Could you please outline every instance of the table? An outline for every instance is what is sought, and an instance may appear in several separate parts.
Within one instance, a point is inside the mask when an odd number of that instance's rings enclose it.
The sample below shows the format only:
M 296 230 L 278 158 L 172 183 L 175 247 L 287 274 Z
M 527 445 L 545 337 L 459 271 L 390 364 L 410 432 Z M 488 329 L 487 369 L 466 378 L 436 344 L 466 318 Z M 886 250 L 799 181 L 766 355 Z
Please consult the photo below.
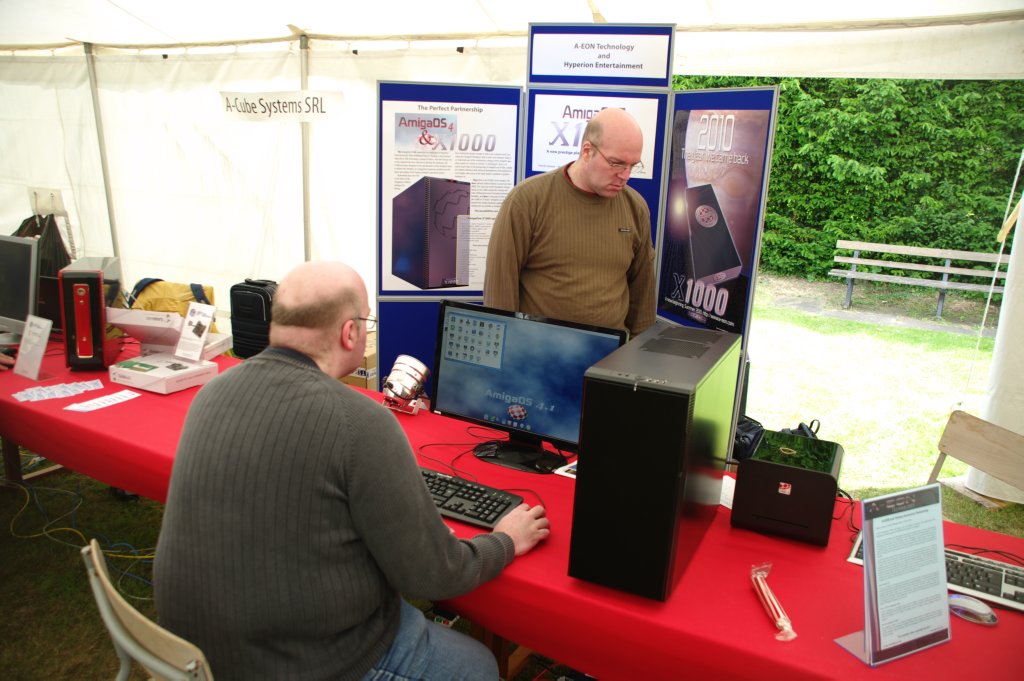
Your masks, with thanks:
M 730 527 L 728 509 L 719 508 L 710 530 L 667 602 L 657 602 L 568 577 L 567 568 L 574 481 L 561 476 L 523 473 L 488 464 L 463 454 L 484 435 L 481 429 L 422 410 L 416 415 L 395 413 L 423 466 L 442 469 L 449 463 L 486 484 L 516 491 L 532 503 L 544 503 L 552 522 L 552 536 L 531 553 L 514 561 L 500 577 L 445 605 L 486 630 L 514 642 L 606 681 L 645 679 L 858 679 L 955 678 L 1016 679 L 1024 665 L 1024 612 L 1000 611 L 1000 625 L 989 629 L 952 617 L 952 641 L 872 669 L 835 644 L 833 639 L 863 629 L 862 568 L 845 561 L 853 538 L 845 523 L 853 509 L 839 501 L 829 546 L 819 547 Z M 0 434 L 51 460 L 106 483 L 164 502 L 178 435 L 195 388 L 166 396 L 149 394 L 94 413 L 67 412 L 62 407 L 123 389 L 107 380 L 104 372 L 69 372 L 55 353 L 44 358 L 44 369 L 55 383 L 102 378 L 105 388 L 78 397 L 21 404 L 10 395 L 35 383 L 9 372 L 0 373 Z M 752 590 L 749 574 L 752 563 L 772 562 L 769 584 L 792 619 L 799 638 L 787 644 L 774 639 L 775 630 Z M 946 522 L 945 542 L 1002 549 L 1024 556 L 1024 540 Z M 470 537 L 479 530 L 451 520 L 450 525 L 459 536 Z M 223 371 L 239 361 L 223 356 L 217 360 Z
M 513 489 L 532 503 L 544 502 L 553 525 L 550 538 L 528 555 L 515 561 L 498 579 L 444 605 L 487 630 L 605 681 L 700 679 L 798 679 L 1017 678 L 1024 665 L 1024 612 L 1001 610 L 998 627 L 986 628 L 952 617 L 952 641 L 872 669 L 838 646 L 833 639 L 864 629 L 862 567 L 846 562 L 855 535 L 845 526 L 852 513 L 860 513 L 847 502 L 837 502 L 829 546 L 821 547 L 730 527 L 729 510 L 720 506 L 710 529 L 667 602 L 661 603 L 569 577 L 567 571 L 574 481 L 561 476 L 544 476 L 508 470 L 464 456 L 455 465 L 490 485 Z M 787 643 L 774 640 L 775 630 L 754 593 L 749 576 L 752 564 L 772 563 L 768 583 L 792 619 L 798 638 Z M 465 425 L 428 413 L 398 417 L 415 448 L 434 442 L 472 442 Z M 1024 558 L 1024 540 L 947 522 L 944 526 L 945 542 L 1009 550 Z M 446 450 L 451 458 L 468 447 L 431 447 L 426 452 L 439 459 Z M 474 529 L 452 522 L 459 536 L 472 536 Z
M 36 382 L 8 371 L 0 373 L 0 433 L 3 437 L 7 480 L 20 479 L 20 462 L 14 442 L 53 462 L 108 484 L 161 502 L 165 501 L 177 442 L 189 406 L 198 388 L 189 389 L 168 395 L 160 395 L 134 389 L 141 396 L 116 406 L 85 413 L 64 410 L 68 405 L 115 393 L 129 387 L 109 382 L 107 371 L 72 371 L 65 366 L 62 344 L 50 343 L 41 364 L 41 377 L 50 377 Z M 32 402 L 18 402 L 11 395 L 30 387 L 94 380 L 101 379 L 104 388 L 73 397 Z M 117 362 L 138 355 L 138 344 L 127 343 Z M 215 359 L 222 371 L 240 361 L 226 356 L 220 356 Z

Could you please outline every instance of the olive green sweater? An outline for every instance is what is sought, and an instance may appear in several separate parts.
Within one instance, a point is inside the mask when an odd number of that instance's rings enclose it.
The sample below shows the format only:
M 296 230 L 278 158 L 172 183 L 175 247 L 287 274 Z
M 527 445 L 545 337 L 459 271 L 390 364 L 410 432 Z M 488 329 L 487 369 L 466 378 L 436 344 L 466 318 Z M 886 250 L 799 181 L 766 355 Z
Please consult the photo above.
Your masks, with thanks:
M 578 189 L 568 180 L 567 166 L 530 178 L 517 185 L 506 198 L 495 220 L 488 248 L 483 297 L 487 306 L 607 327 L 625 329 L 634 335 L 649 327 L 655 320 L 655 289 L 649 208 L 643 198 L 629 186 L 610 199 Z

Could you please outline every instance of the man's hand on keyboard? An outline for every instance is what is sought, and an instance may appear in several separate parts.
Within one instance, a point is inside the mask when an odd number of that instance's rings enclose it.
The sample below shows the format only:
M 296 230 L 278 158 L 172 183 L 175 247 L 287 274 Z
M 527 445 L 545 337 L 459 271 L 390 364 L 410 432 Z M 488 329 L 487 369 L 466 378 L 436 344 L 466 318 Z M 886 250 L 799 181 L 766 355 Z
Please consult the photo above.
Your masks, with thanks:
M 549 521 L 545 514 L 545 508 L 539 505 L 531 507 L 524 503 L 515 508 L 502 518 L 494 528 L 494 532 L 503 532 L 509 535 L 514 543 L 516 556 L 523 555 L 529 551 L 539 542 L 547 538 L 550 534 Z

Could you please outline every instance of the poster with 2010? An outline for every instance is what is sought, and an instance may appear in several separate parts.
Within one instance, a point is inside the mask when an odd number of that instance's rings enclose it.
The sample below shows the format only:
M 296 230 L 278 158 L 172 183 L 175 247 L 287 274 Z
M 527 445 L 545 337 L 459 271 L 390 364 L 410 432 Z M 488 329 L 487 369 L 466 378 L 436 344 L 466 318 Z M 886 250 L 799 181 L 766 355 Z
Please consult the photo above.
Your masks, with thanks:
M 665 212 L 658 305 L 659 313 L 687 325 L 745 334 L 760 242 L 774 128 L 777 89 L 712 90 L 677 94 L 672 127 L 668 185 L 665 194 Z

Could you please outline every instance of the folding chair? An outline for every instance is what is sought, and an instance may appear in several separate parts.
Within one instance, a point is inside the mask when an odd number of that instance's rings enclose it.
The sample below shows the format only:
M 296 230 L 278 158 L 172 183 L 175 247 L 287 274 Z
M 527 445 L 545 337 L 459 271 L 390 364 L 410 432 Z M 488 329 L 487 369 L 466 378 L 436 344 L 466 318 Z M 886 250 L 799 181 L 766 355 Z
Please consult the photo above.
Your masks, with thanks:
M 1014 487 L 1024 490 L 1024 436 L 962 411 L 957 410 L 951 413 L 938 444 L 939 456 L 928 480 L 929 484 L 936 481 L 947 456 L 957 459 Z
M 111 583 L 105 559 L 97 541 L 93 539 L 81 552 L 85 563 L 91 587 L 102 618 L 109 632 L 120 661 L 117 681 L 127 681 L 131 671 L 131 660 L 136 660 L 156 681 L 212 681 L 212 675 L 205 657 L 198 647 L 166 630 L 142 614 L 126 601 Z

